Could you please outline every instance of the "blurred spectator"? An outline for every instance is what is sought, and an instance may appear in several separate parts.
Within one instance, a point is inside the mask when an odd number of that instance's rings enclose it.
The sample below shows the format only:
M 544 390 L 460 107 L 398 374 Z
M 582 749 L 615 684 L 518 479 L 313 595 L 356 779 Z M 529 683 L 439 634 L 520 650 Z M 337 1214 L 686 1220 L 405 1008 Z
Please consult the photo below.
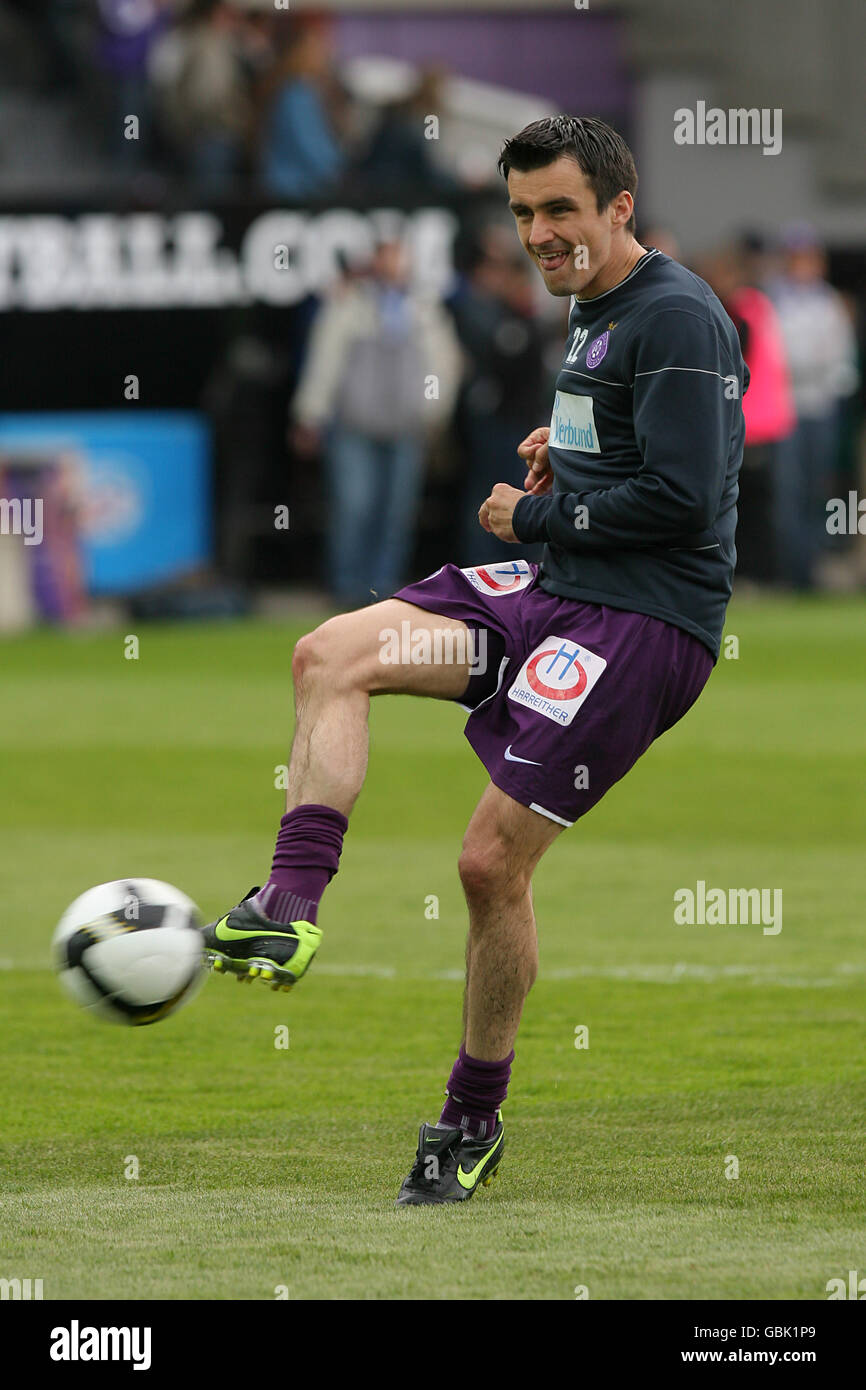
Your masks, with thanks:
M 676 261 L 681 261 L 681 250 L 679 241 L 674 231 L 660 223 L 650 223 L 645 228 L 641 228 L 638 239 L 640 244 L 647 248 L 653 247 Z
M 449 319 L 442 306 L 419 297 L 408 288 L 405 255 L 399 242 L 380 242 L 367 272 L 348 277 L 322 307 L 312 329 L 308 352 L 293 405 L 290 439 L 297 455 L 309 458 L 321 449 L 326 464 L 329 586 L 344 605 L 354 605 L 391 594 L 405 578 L 414 543 L 423 479 L 426 432 L 449 418 L 456 387 L 459 351 Z M 438 399 L 427 399 L 424 380 L 438 376 Z
M 457 180 L 435 162 L 431 149 L 432 142 L 425 135 L 426 117 L 442 112 L 442 72 L 437 68 L 429 68 L 420 75 L 416 89 L 407 99 L 386 104 L 382 110 L 368 149 L 357 170 L 361 177 L 378 194 L 394 194 L 406 188 L 421 185 L 431 193 L 454 190 L 460 186 Z
M 264 82 L 259 171 L 260 181 L 269 193 L 292 199 L 302 199 L 322 194 L 335 185 L 344 167 L 345 157 L 329 107 L 329 98 L 336 95 L 336 80 L 332 70 L 330 29 L 319 19 L 299 21 Z
M 251 124 L 250 78 L 245 61 L 243 16 L 221 0 L 194 0 L 176 26 L 156 40 L 151 51 L 149 69 L 156 90 L 159 114 L 166 141 L 175 150 L 184 171 L 199 191 L 210 194 L 225 193 L 239 174 Z
M 771 283 L 770 290 L 778 313 L 789 362 L 797 420 L 793 432 L 777 451 L 774 485 L 774 517 L 782 578 L 796 589 L 813 588 L 815 560 L 827 541 L 825 501 L 832 493 L 834 471 L 839 451 L 842 402 L 857 388 L 856 347 L 851 321 L 839 295 L 826 281 L 826 255 L 813 230 L 802 224 L 788 228 L 782 239 L 784 256 L 781 276 Z
M 859 387 L 841 402 L 840 444 L 835 495 L 844 495 L 851 489 L 857 489 L 859 484 L 860 436 L 864 412 L 864 350 L 862 304 L 852 293 L 840 293 L 841 301 L 850 321 L 855 344 L 855 368 Z
M 98 20 L 96 39 L 96 59 L 108 77 L 108 152 L 117 162 L 129 168 L 139 168 L 147 162 L 152 150 L 153 130 L 151 92 L 147 71 L 150 49 L 158 35 L 171 20 L 172 0 L 97 0 Z M 138 128 L 134 138 L 130 138 L 125 124 L 130 116 L 137 118 Z
M 517 447 L 532 429 L 548 420 L 550 406 L 544 362 L 544 337 L 535 315 L 531 267 L 522 252 L 512 244 L 511 235 L 497 227 L 484 230 L 467 256 L 465 272 L 449 304 L 467 360 L 456 412 L 456 427 L 462 447 L 463 462 L 460 475 L 459 563 L 470 565 L 513 558 L 513 548 L 479 526 L 478 509 L 498 481 L 522 488 L 526 475 L 526 465 L 516 454 Z M 531 547 L 524 547 L 522 553 L 529 554 Z
M 778 319 L 770 299 L 760 290 L 744 283 L 746 269 L 739 253 L 728 250 L 713 258 L 703 272 L 737 328 L 743 355 L 750 372 L 750 384 L 742 402 L 745 421 L 745 445 L 739 483 L 738 522 L 736 537 L 738 577 L 768 582 L 777 576 L 772 523 L 772 486 L 777 446 L 792 433 L 796 419 L 785 350 Z
M 25 452 L 16 457 L 14 452 L 0 451 L 0 492 L 9 505 L 22 509 L 23 529 L 20 535 L 4 535 L 0 553 L 0 632 L 26 627 L 38 620 L 59 623 L 75 623 L 85 614 L 86 602 L 81 543 L 83 512 L 82 469 L 76 456 L 47 447 L 44 454 Z M 31 545 L 25 537 L 39 538 Z
M 746 228 L 738 237 L 735 250 L 740 262 L 744 283 L 768 293 L 768 285 L 778 272 L 779 266 L 778 250 L 765 234 L 757 230 Z

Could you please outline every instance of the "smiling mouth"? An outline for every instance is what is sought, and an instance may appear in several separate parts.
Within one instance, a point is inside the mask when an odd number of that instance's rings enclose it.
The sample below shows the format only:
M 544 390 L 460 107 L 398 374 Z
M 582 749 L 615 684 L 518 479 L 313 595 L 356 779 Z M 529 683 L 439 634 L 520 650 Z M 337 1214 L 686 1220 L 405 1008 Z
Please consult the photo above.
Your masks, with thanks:
M 540 265 L 543 270 L 554 271 L 562 267 L 570 258 L 570 253 L 566 250 L 559 250 L 554 252 L 542 253 L 536 253 Z

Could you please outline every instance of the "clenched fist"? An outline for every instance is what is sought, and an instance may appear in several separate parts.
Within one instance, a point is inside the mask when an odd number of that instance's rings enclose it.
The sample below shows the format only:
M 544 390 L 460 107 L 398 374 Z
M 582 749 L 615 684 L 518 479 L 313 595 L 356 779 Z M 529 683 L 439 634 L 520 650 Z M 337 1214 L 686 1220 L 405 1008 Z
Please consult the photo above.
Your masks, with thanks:
M 479 522 L 485 530 L 494 534 L 502 541 L 519 543 L 512 528 L 511 521 L 516 504 L 525 494 L 519 490 L 503 483 L 497 483 L 479 511 Z
M 524 485 L 526 492 L 533 495 L 541 495 L 550 491 L 553 485 L 553 475 L 548 455 L 548 444 L 550 428 L 546 426 L 535 428 L 518 447 L 517 454 L 526 462 L 528 470 Z

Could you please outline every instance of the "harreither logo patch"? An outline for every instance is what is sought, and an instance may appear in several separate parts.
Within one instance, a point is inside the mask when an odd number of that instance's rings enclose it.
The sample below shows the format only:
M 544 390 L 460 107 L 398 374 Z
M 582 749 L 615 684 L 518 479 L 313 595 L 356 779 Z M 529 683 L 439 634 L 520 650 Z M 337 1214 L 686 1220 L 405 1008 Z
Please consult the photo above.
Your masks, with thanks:
M 606 667 L 605 659 L 571 639 L 551 635 L 538 645 L 524 664 L 508 693 L 508 698 L 563 726 L 568 726 Z
M 464 568 L 462 572 L 473 587 L 478 591 L 497 597 L 513 594 L 525 588 L 532 582 L 533 572 L 525 559 L 478 567 Z
M 595 425 L 592 398 L 587 395 L 577 395 L 566 392 L 556 391 L 550 429 L 549 446 L 566 451 L 600 454 L 601 450 Z

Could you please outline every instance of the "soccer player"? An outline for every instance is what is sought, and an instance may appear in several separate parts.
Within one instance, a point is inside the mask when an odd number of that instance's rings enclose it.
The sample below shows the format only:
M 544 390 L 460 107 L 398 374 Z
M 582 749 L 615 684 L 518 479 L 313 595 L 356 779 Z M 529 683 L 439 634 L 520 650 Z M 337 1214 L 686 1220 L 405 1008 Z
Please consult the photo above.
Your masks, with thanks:
M 499 162 L 519 238 L 552 295 L 571 298 L 568 335 L 549 426 L 533 429 L 518 451 L 528 464 L 524 491 L 499 483 L 480 505 L 479 524 L 511 544 L 546 542 L 540 566 L 523 561 L 464 569 L 450 564 L 382 602 L 331 619 L 298 641 L 292 661 L 297 715 L 286 802 L 269 882 L 205 930 L 207 954 L 215 967 L 289 986 L 305 973 L 321 941 L 315 914 L 324 889 L 338 867 L 343 837 L 366 772 L 370 697 L 396 692 L 456 701 L 469 711 L 465 733 L 491 778 L 468 825 L 458 866 L 469 912 L 462 1042 L 438 1122 L 422 1125 L 414 1164 L 399 1190 L 398 1205 L 466 1201 L 494 1176 L 503 1154 L 502 1114 L 522 1009 L 537 971 L 537 941 L 531 889 L 534 868 L 555 839 L 591 808 L 696 701 L 718 656 L 734 567 L 737 479 L 745 439 L 741 398 L 748 379 L 735 328 L 707 284 L 660 251 L 640 245 L 633 235 L 637 178 L 632 154 L 618 133 L 597 119 L 560 116 L 536 121 L 505 143 Z M 416 664 L 382 653 L 386 629 L 464 659 Z

